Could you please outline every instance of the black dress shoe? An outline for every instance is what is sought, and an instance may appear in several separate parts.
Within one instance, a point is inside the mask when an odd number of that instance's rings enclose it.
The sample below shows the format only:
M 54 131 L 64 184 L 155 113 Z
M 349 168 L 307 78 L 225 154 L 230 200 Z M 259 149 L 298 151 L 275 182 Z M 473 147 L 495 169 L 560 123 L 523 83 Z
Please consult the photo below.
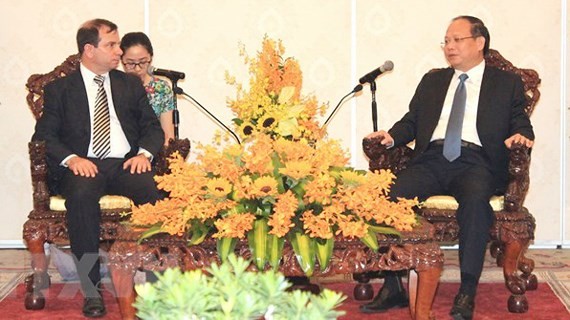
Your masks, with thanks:
M 360 306 L 360 311 L 364 313 L 380 313 L 385 312 L 391 309 L 398 308 L 404 308 L 409 306 L 409 300 L 405 292 L 401 291 L 394 294 L 386 293 L 381 291 L 374 299 L 372 302 L 365 304 Z
M 95 318 L 102 317 L 106 314 L 106 309 L 103 300 L 103 298 L 99 297 L 93 297 L 89 298 L 85 298 L 84 301 L 83 309 L 82 309 L 84 316 L 91 318 Z
M 459 293 L 455 298 L 453 307 L 450 312 L 450 314 L 454 320 L 470 320 L 473 318 L 474 302 L 474 296 L 466 294 Z

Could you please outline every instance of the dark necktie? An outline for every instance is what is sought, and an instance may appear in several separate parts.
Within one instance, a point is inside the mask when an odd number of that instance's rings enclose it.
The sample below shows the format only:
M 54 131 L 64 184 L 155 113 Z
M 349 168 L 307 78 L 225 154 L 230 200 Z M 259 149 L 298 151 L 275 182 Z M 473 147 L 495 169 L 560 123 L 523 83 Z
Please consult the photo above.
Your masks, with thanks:
M 99 158 L 105 158 L 110 152 L 110 118 L 107 97 L 103 84 L 104 82 L 104 76 L 98 75 L 93 79 L 99 87 L 97 93 L 94 110 L 93 125 L 93 153 Z
M 461 153 L 461 138 L 463 121 L 465 112 L 466 96 L 465 80 L 468 78 L 468 74 L 461 74 L 459 77 L 460 82 L 457 87 L 454 97 L 444 140 L 443 154 L 446 159 L 451 162 L 458 158 Z

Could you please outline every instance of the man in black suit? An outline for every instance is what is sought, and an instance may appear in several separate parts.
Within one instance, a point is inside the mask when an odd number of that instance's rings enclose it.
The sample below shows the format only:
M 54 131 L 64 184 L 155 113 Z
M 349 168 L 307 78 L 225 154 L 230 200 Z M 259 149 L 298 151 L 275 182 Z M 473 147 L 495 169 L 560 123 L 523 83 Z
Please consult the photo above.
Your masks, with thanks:
M 487 29 L 480 19 L 469 16 L 460 16 L 453 19 L 447 30 L 443 47 L 445 56 L 451 67 L 426 74 L 421 81 L 410 103 L 409 110 L 389 131 L 374 132 L 368 137 L 381 137 L 381 143 L 389 147 L 403 145 L 415 140 L 414 152 L 408 168 L 400 172 L 392 187 L 390 196 L 394 199 L 400 197 L 426 199 L 432 195 L 445 194 L 454 196 L 459 204 L 457 215 L 459 227 L 459 253 L 461 276 L 461 285 L 450 313 L 454 319 L 472 319 L 474 299 L 483 264 L 489 231 L 495 217 L 489 202 L 492 195 L 503 192 L 506 188 L 508 168 L 508 150 L 515 144 L 533 145 L 534 133 L 529 119 L 524 111 L 526 102 L 522 80 L 517 75 L 486 66 L 483 56 L 488 52 L 490 37 Z M 361 306 L 361 311 L 367 313 L 382 312 L 392 308 L 408 306 L 408 299 L 398 276 L 388 271 L 382 289 L 372 302 Z M 462 110 L 456 118 L 452 107 L 457 110 Z M 457 143 L 455 150 L 451 142 L 455 139 Z M 459 119 L 459 128 L 455 119 Z
M 146 93 L 139 79 L 116 70 L 122 54 L 117 26 L 112 22 L 102 19 L 86 21 L 77 31 L 77 41 L 81 62 L 79 70 L 45 86 L 43 115 L 36 124 L 33 140 L 45 140 L 50 172 L 60 176 L 60 190 L 66 201 L 68 232 L 85 299 L 82 313 L 88 317 L 102 317 L 106 312 L 100 292 L 100 277 L 98 253 L 100 230 L 100 216 L 99 198 L 105 194 L 127 195 L 136 204 L 154 202 L 160 197 L 154 181 L 151 161 L 163 145 L 164 135 L 159 123 L 148 101 Z

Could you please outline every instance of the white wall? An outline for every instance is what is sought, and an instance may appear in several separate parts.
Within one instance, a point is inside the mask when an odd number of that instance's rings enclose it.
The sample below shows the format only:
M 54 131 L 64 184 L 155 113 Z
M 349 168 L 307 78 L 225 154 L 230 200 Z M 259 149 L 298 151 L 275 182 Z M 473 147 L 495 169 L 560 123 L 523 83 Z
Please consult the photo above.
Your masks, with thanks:
M 106 18 L 118 24 L 121 34 L 132 31 L 147 31 L 155 48 L 155 66 L 187 72 L 186 78 L 178 84 L 228 125 L 232 116 L 225 100 L 236 92 L 224 82 L 224 71 L 228 70 L 247 84 L 247 70 L 238 54 L 238 43 L 243 43 L 250 54 L 257 52 L 264 34 L 283 40 L 287 55 L 298 59 L 304 72 L 304 93 L 315 93 L 321 102 L 329 102 L 331 111 L 342 96 L 352 90 L 358 78 L 390 58 L 395 64 L 394 71 L 377 79 L 379 128 L 387 128 L 402 116 L 421 76 L 429 69 L 446 65 L 439 45 L 451 18 L 463 14 L 479 16 L 491 31 L 491 45 L 517 66 L 536 69 L 542 78 L 541 99 L 532 118 L 537 137 L 531 169 L 531 188 L 525 204 L 537 219 L 536 245 L 557 245 L 570 239 L 568 221 L 563 219 L 564 213 L 570 214 L 564 187 L 568 182 L 566 159 L 568 146 L 565 92 L 570 89 L 564 80 L 570 75 L 566 69 L 565 33 L 568 25 L 566 0 L 537 2 L 532 0 L 478 1 L 411 0 L 407 1 L 343 0 L 334 1 L 322 0 L 257 0 L 134 0 L 112 1 L 63 0 L 51 1 L 22 0 L 18 1 L 0 0 L 4 18 L 0 22 L 0 108 L 5 116 L 0 119 L 0 148 L 4 161 L 0 169 L 0 199 L 4 209 L 0 211 L 0 246 L 20 245 L 22 225 L 32 207 L 27 143 L 33 131 L 34 120 L 25 102 L 26 91 L 24 85 L 30 74 L 48 72 L 76 50 L 74 37 L 78 26 L 84 21 L 96 17 Z M 366 161 L 360 149 L 362 137 L 372 131 L 369 88 L 365 87 L 362 93 L 342 106 L 329 125 L 330 136 L 341 139 L 351 153 L 354 166 L 366 169 Z M 208 143 L 219 127 L 186 99 L 180 98 L 178 104 L 181 116 L 180 135 L 196 142 Z

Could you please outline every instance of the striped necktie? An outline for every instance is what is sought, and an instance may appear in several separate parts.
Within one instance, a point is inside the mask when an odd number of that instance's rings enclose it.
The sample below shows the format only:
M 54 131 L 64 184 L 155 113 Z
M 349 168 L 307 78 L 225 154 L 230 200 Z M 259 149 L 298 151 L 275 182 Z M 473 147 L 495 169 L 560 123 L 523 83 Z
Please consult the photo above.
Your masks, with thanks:
M 460 81 L 455 92 L 448 124 L 446 130 L 443 149 L 443 154 L 446 159 L 451 162 L 458 158 L 461 153 L 461 142 L 462 128 L 465 111 L 466 99 L 466 94 L 465 81 L 468 77 L 468 75 L 464 73 L 459 76 Z
M 104 76 L 98 75 L 93 79 L 98 86 L 98 89 L 94 108 L 93 127 L 93 151 L 96 157 L 101 158 L 105 158 L 110 152 L 110 118 L 107 97 L 103 84 L 105 79 Z

